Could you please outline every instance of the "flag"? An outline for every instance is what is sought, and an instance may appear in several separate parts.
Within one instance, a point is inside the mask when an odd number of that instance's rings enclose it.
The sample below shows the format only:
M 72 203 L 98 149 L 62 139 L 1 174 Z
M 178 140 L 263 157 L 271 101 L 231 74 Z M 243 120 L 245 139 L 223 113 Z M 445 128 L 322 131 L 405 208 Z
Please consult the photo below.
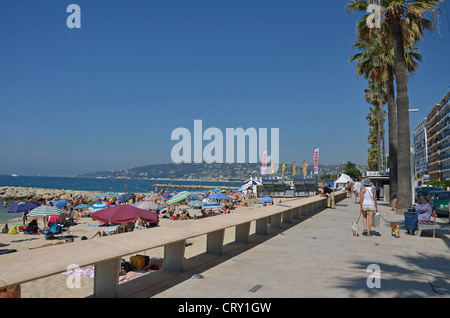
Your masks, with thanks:
M 303 165 L 303 172 L 304 178 L 306 176 L 307 170 L 307 165 L 306 160 L 304 160 Z
M 283 163 L 282 168 L 282 174 L 284 174 L 285 168 L 285 163 Z
M 314 151 L 314 158 L 313 156 L 314 162 L 314 174 L 317 175 L 319 174 L 318 162 L 319 160 L 319 148 L 315 148 Z
M 271 174 L 274 174 L 274 161 L 271 161 Z
M 296 161 L 294 161 L 293 166 L 293 175 L 296 175 Z
M 262 161 L 261 173 L 262 175 L 266 174 L 267 160 L 267 150 L 266 150 L 263 152 Z

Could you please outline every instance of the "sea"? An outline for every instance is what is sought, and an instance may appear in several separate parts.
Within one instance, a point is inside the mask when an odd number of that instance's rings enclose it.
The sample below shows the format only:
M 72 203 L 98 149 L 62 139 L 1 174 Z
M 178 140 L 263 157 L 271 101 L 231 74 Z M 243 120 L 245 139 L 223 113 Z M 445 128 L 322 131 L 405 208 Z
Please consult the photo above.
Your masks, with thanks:
M 174 186 L 167 188 L 170 192 L 176 191 L 178 192 L 182 191 L 197 190 L 203 186 L 224 187 L 241 187 L 245 180 L 241 182 L 197 181 L 165 180 L 121 179 L 103 179 L 80 177 L 57 177 L 35 176 L 22 176 L 0 175 L 0 186 L 43 188 L 52 189 L 71 190 L 119 193 L 146 193 L 155 192 L 154 184 L 170 184 Z M 22 214 L 8 213 L 9 208 L 15 204 L 10 200 L 5 208 L 2 201 L 0 204 L 0 223 L 18 219 Z M 177 185 L 184 186 L 189 186 L 189 188 L 177 188 Z M 159 192 L 162 188 L 157 189 Z

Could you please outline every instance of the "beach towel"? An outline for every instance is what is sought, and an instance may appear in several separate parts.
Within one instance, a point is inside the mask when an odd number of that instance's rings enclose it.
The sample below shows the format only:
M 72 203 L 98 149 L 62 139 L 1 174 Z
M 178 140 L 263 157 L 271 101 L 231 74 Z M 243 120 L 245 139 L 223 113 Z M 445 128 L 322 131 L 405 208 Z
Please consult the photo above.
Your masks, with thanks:
M 94 278 L 94 267 L 92 264 L 91 266 L 87 266 L 85 267 L 79 268 L 62 273 L 66 275 L 84 276 L 82 277 Z
M 0 255 L 6 254 L 18 251 L 15 249 L 3 249 L 1 250 L 0 251 Z

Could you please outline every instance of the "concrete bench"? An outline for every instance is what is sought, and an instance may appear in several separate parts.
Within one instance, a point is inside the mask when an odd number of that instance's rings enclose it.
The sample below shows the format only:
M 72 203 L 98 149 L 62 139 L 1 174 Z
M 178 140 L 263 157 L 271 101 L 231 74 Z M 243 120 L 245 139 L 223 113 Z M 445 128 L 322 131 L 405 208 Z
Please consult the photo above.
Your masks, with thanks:
M 73 243 L 57 245 L 47 248 L 29 250 L 0 256 L 0 290 L 23 283 L 65 272 L 74 265 L 81 268 L 85 266 L 94 265 L 94 297 L 116 297 L 118 293 L 118 285 L 121 257 L 164 246 L 164 270 L 174 272 L 183 272 L 185 244 L 187 239 L 207 234 L 207 243 L 206 252 L 210 254 L 221 254 L 224 242 L 224 232 L 226 228 L 236 227 L 236 242 L 247 243 L 249 239 L 250 222 L 256 221 L 256 234 L 267 235 L 269 227 L 281 227 L 281 223 L 290 223 L 293 218 L 300 218 L 314 212 L 318 212 L 326 207 L 326 198 L 316 196 L 289 201 L 271 206 L 251 209 L 223 215 L 187 222 L 174 223 L 163 227 L 158 227 L 110 236 L 95 240 L 78 241 Z M 345 192 L 335 193 L 336 202 L 345 198 Z

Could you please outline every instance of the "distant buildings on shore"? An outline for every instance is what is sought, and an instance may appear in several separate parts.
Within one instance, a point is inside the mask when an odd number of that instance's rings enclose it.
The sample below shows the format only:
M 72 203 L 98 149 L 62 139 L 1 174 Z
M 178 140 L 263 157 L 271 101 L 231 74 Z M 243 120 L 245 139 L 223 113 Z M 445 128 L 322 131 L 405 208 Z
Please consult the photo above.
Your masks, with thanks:
M 450 180 L 450 87 L 437 104 L 431 110 L 427 116 L 415 127 L 413 135 L 414 141 L 414 170 L 417 180 L 422 181 L 437 181 Z

